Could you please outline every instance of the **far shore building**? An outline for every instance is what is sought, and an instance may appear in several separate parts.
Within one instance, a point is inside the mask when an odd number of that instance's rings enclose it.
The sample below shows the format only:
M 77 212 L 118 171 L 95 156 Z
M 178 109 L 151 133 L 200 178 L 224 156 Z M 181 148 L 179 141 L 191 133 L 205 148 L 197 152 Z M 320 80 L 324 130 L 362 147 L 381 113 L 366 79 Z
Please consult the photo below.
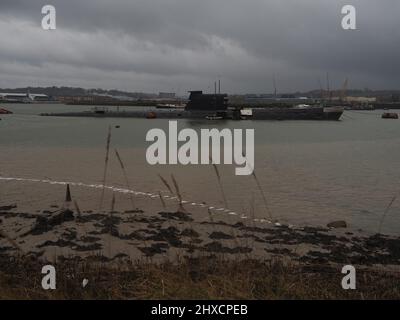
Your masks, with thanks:
M 344 98 L 344 101 L 351 103 L 373 103 L 377 101 L 377 98 L 375 97 L 358 97 L 348 96 Z
M 48 95 L 42 94 L 19 93 L 18 93 L 0 93 L 0 100 L 5 102 L 14 103 L 27 103 L 42 102 L 46 102 L 52 100 Z
M 175 93 L 165 92 L 160 92 L 158 96 L 159 99 L 170 100 L 174 100 L 176 98 L 176 94 Z
M 88 104 L 102 103 L 113 102 L 117 100 L 109 96 L 100 96 L 92 95 L 90 96 L 59 96 L 57 97 L 60 102 L 67 103 L 77 104 L 81 103 Z
M 29 95 L 25 93 L 0 93 L 0 99 L 3 101 L 8 102 L 25 103 L 29 102 Z
M 34 101 L 35 102 L 46 102 L 52 99 L 47 95 L 45 94 L 28 94 L 30 100 Z

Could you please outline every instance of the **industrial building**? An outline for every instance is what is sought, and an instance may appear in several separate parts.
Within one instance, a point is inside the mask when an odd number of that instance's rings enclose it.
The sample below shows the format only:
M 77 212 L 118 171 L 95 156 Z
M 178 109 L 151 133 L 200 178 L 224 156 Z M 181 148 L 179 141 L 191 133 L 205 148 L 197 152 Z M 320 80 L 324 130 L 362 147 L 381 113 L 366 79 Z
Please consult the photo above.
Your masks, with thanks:
M 40 94 L 20 93 L 0 93 L 0 101 L 6 102 L 9 103 L 32 103 L 37 102 L 50 101 L 51 99 L 50 97 L 44 94 Z

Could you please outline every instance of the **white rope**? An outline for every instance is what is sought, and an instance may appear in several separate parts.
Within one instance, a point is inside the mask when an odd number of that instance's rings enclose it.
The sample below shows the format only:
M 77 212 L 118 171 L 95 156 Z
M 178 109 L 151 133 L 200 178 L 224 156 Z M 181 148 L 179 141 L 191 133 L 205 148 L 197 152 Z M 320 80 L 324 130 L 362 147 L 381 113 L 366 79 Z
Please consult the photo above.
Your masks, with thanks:
M 0 181 L 13 181 L 22 182 L 43 183 L 53 185 L 66 185 L 89 188 L 99 189 L 103 189 L 103 184 L 88 184 L 80 182 L 60 181 L 56 181 L 48 179 L 21 178 L 17 177 L 6 177 L 0 176 Z M 206 208 L 211 211 L 215 213 L 224 213 L 228 215 L 235 216 L 239 216 L 239 214 L 229 209 L 221 207 L 208 206 L 203 203 L 199 203 L 182 200 L 182 203 L 190 206 L 197 207 Z M 105 185 L 104 188 L 110 190 L 114 192 L 128 194 L 132 194 L 136 196 L 144 196 L 153 199 L 159 198 L 159 195 L 151 193 L 138 191 L 133 190 L 114 186 L 109 186 Z M 273 222 L 269 220 L 263 219 L 251 219 L 245 215 L 240 215 L 241 219 L 251 220 L 257 222 L 270 224 L 274 224 L 276 226 L 282 226 L 282 224 L 278 222 Z M 162 197 L 167 200 L 174 201 L 178 200 L 178 197 L 174 196 L 164 195 Z M 293 225 L 289 225 L 288 224 L 289 228 L 293 228 Z

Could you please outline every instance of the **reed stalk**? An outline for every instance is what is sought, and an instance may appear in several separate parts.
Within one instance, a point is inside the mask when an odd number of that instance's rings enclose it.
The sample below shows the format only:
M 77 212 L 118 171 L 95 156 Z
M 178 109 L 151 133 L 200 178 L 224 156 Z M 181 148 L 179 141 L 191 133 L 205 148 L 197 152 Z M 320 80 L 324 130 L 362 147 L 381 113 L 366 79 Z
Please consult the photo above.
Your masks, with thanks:
M 161 193 L 162 192 L 158 192 L 159 197 L 162 204 L 164 210 L 166 210 L 166 204 Z
M 180 192 L 179 186 L 173 174 L 172 173 L 171 178 L 172 180 L 175 188 L 176 194 L 178 198 L 179 204 L 179 210 L 183 210 L 185 212 L 186 210 L 184 209 L 182 201 L 183 201 L 182 196 Z
M 81 211 L 76 200 L 74 200 L 74 206 L 77 212 L 79 217 L 81 216 Z
M 252 176 L 256 183 L 258 189 L 262 197 L 265 208 L 272 221 L 273 217 L 273 216 L 271 211 L 269 207 L 267 199 L 262 187 L 257 176 L 255 172 L 255 168 L 252 168 L 250 167 L 252 174 Z M 242 154 L 244 158 L 245 156 L 245 155 L 243 151 Z
M 396 200 L 400 194 L 400 193 L 399 193 L 394 196 L 393 197 L 388 205 L 385 209 L 379 224 L 378 234 L 381 234 L 381 230 L 385 219 L 389 211 Z
M 164 178 L 159 174 L 158 175 L 158 176 L 163 183 L 167 188 L 171 195 L 174 195 L 174 191 L 173 193 L 172 189 L 166 179 Z
M 111 138 L 111 126 L 109 126 L 108 131 L 106 142 L 106 153 L 105 158 L 103 175 L 102 184 L 102 190 L 100 202 L 99 210 L 103 210 L 102 209 L 104 198 L 105 190 L 106 178 L 108 165 L 109 159 L 109 153 Z
M 217 166 L 212 159 L 211 155 L 210 157 L 210 160 L 214 169 L 217 178 L 218 184 L 220 189 L 224 204 L 225 208 L 228 208 L 228 205 L 224 189 L 223 188 L 221 177 Z
M 270 210 L 268 202 L 266 196 L 262 187 L 259 181 L 255 172 L 255 170 L 254 169 L 252 175 L 257 185 L 259 191 L 262 196 L 263 202 L 266 210 L 270 218 L 273 219 L 273 216 L 271 210 Z
M 127 173 L 125 167 L 125 166 L 121 157 L 118 151 L 115 148 L 115 153 L 121 168 L 125 181 L 126 186 L 131 192 L 131 189 Z M 129 193 L 130 197 L 131 205 L 132 203 L 132 209 L 136 211 L 135 204 L 132 193 Z
M 111 247 L 113 228 L 114 227 L 113 222 L 113 214 L 114 212 L 116 199 L 115 198 L 115 193 L 113 193 L 112 198 L 110 211 L 109 216 L 109 239 L 108 243 L 109 257 L 111 257 Z

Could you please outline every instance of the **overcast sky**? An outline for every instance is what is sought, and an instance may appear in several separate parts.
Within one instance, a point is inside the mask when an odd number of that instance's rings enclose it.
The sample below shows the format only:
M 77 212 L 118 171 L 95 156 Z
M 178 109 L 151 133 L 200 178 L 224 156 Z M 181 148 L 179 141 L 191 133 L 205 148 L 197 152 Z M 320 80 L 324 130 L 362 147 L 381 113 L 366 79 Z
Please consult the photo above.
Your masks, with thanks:
M 345 78 L 349 76 L 349 86 L 353 88 L 390 89 L 400 89 L 400 1 L 392 0 L 161 0 L 0 0 L 0 87 L 9 87 L 62 85 L 150 92 L 173 91 L 183 95 L 189 89 L 213 90 L 213 81 L 220 76 L 223 90 L 229 93 L 273 92 L 273 73 L 276 77 L 278 92 L 315 89 L 319 88 L 319 78 L 325 87 L 326 73 L 330 73 L 332 87 L 341 87 Z M 346 4 L 353 4 L 357 10 L 357 31 L 344 31 L 341 27 L 341 7 Z M 57 12 L 57 31 L 44 31 L 41 27 L 41 7 L 46 4 L 55 5 Z

